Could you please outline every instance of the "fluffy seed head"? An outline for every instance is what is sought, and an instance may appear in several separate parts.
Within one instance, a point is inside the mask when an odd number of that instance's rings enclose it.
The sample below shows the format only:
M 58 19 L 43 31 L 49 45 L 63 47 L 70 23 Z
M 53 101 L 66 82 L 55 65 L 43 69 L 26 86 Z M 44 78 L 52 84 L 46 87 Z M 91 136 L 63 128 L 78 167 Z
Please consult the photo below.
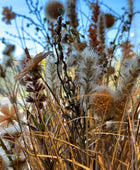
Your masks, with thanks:
M 105 16 L 105 18 L 106 28 L 110 28 L 114 25 L 115 21 L 115 17 L 111 14 L 110 13 L 106 13 Z
M 52 21 L 57 19 L 62 13 L 63 15 L 65 8 L 64 10 L 64 6 L 61 2 L 57 1 L 52 1 L 50 2 L 46 5 L 45 10 L 46 15 L 48 18 L 48 19 Z

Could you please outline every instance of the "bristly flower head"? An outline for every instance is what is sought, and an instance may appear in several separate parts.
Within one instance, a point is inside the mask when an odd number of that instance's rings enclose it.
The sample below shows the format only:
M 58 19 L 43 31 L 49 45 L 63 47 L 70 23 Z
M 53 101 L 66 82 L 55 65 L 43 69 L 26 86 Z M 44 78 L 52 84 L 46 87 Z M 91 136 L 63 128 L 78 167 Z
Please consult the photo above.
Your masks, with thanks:
M 95 114 L 102 118 L 104 117 L 105 118 L 109 118 L 113 117 L 114 113 L 114 104 L 115 96 L 113 92 L 113 91 L 110 90 L 110 89 L 103 86 L 102 87 L 100 86 L 96 92 L 94 94 L 94 100 L 93 98 L 94 108 L 93 106 Z
M 14 123 L 13 119 L 14 120 L 17 120 L 16 112 L 13 106 L 4 105 L 6 106 L 2 106 L 0 109 L 0 110 L 2 114 L 1 116 L 0 114 L 0 125 L 3 127 L 7 126 L 8 128 L 9 125 Z
M 5 7 L 4 6 L 2 14 L 5 16 L 1 19 L 4 21 L 6 20 L 6 24 L 11 24 L 11 20 L 14 19 L 15 19 L 16 15 L 13 11 L 12 13 L 12 8 L 10 7 L 11 8 Z
M 65 10 L 64 7 L 64 6 L 61 2 L 57 1 L 52 1 L 48 3 L 47 4 L 45 8 L 45 13 L 49 20 L 53 21 L 57 19 L 60 15 L 63 15 Z

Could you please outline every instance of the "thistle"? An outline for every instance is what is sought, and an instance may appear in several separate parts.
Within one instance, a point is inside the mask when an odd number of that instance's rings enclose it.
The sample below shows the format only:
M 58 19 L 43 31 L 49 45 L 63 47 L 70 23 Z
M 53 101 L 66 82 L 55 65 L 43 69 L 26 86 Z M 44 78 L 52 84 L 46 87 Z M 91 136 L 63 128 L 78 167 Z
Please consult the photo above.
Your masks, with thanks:
M 8 7 L 4 7 L 2 14 L 5 16 L 1 19 L 4 21 L 6 21 L 6 24 L 11 24 L 11 20 L 14 19 L 15 19 L 16 15 L 13 11 L 12 13 L 12 8 L 9 9 Z

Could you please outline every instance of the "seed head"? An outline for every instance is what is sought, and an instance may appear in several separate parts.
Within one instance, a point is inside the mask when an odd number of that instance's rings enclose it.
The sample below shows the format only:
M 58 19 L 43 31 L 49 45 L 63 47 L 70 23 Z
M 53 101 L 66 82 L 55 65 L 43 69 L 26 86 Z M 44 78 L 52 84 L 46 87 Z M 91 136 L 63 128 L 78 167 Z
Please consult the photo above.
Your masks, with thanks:
M 57 19 L 59 16 L 63 14 L 65 10 L 64 11 L 64 7 L 62 3 L 58 1 L 54 1 L 50 2 L 46 5 L 45 10 L 46 16 L 47 16 L 49 20 L 53 21 Z
M 115 21 L 115 17 L 111 14 L 107 13 L 106 12 L 105 17 L 106 28 L 110 28 L 114 25 Z

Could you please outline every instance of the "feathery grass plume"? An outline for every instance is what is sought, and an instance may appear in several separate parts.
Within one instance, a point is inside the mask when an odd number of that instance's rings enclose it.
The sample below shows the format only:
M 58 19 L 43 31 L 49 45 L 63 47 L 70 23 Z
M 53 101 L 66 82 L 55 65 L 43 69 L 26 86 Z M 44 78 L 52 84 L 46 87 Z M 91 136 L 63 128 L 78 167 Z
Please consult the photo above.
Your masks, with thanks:
M 98 58 L 99 57 L 97 53 L 92 49 L 88 47 L 86 47 L 81 53 L 81 60 L 80 60 L 77 72 L 78 81 L 77 84 L 79 85 L 80 91 L 80 95 L 92 94 L 93 93 L 95 88 L 97 84 L 97 81 L 99 77 L 102 69 L 97 66 Z
M 138 56 L 137 58 L 131 59 L 124 59 L 121 64 L 122 64 L 120 71 L 119 82 L 116 93 L 118 97 L 116 98 L 118 98 L 115 102 L 115 115 L 114 119 L 117 120 L 121 120 L 121 118 L 126 111 L 128 114 L 128 110 L 133 109 L 132 107 L 131 109 L 132 103 L 133 105 L 132 101 L 134 90 L 137 83 L 137 80 L 140 74 L 140 59 Z M 127 114 L 124 118 L 126 118 Z
M 78 19 L 76 10 L 76 6 L 77 0 L 67 0 L 67 15 L 70 21 L 70 24 L 75 28 L 77 28 L 78 24 L 79 26 Z
M 118 91 L 120 87 L 122 89 L 119 91 L 123 92 L 121 93 L 127 95 L 127 96 L 132 95 L 133 91 L 133 87 L 134 87 L 140 74 L 140 58 L 139 56 L 133 59 L 129 58 L 131 59 L 124 59 L 121 64 L 120 73 L 120 75 L 121 73 L 120 78 L 119 86 Z
M 80 56 L 82 51 L 87 47 L 87 43 L 84 41 L 82 42 L 75 42 L 71 44 L 68 48 L 67 56 L 66 60 L 68 68 L 72 69 L 70 68 L 74 67 L 77 68 L 77 64 L 80 62 L 81 56 Z
M 53 91 L 54 95 L 58 97 L 60 91 L 59 86 L 59 81 L 57 73 L 57 68 L 56 64 L 54 60 L 51 60 L 49 59 L 46 64 L 46 80 L 48 84 L 52 91 Z
M 53 22 L 53 21 L 57 20 L 57 18 L 61 15 L 63 15 L 65 10 L 64 5 L 59 1 L 57 1 L 53 0 L 55 1 L 50 1 L 46 4 L 45 8 L 45 12 L 46 16 L 48 19 L 49 20 Z

